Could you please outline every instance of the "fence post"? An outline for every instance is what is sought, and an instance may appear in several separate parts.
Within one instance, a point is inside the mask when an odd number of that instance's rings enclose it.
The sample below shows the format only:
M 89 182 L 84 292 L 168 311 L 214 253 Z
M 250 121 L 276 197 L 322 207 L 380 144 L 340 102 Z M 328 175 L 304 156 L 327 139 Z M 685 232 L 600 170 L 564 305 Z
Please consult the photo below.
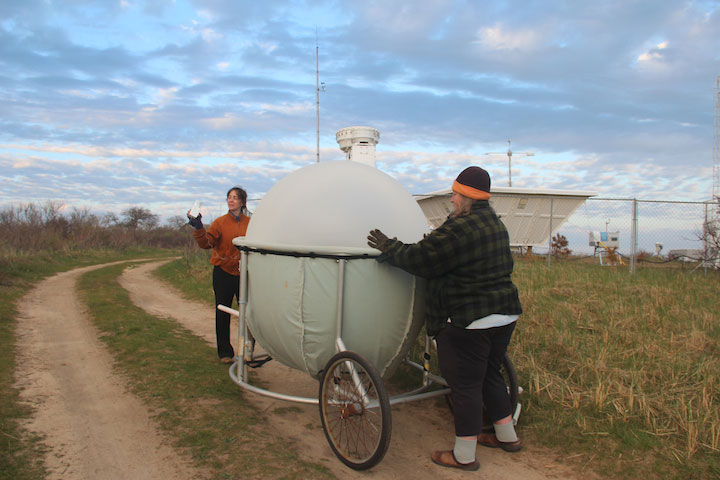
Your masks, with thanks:
M 552 236 L 553 226 L 554 204 L 554 197 L 551 197 L 549 225 L 549 229 L 548 252 L 548 257 L 547 264 L 549 268 L 551 264 L 552 246 Z
M 633 198 L 632 208 L 631 229 L 631 249 L 630 270 L 630 274 L 635 273 L 638 240 L 637 223 L 637 199 Z

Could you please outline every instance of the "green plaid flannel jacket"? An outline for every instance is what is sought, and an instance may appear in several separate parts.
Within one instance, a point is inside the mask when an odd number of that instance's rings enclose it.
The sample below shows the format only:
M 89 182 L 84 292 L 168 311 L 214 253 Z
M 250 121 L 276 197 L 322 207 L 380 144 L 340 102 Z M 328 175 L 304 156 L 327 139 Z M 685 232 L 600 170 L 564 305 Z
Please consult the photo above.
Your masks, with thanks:
M 487 200 L 476 200 L 469 215 L 448 219 L 418 243 L 406 244 L 394 239 L 387 241 L 388 249 L 382 257 L 391 264 L 417 276 L 427 279 L 426 306 L 426 330 L 429 335 L 434 336 L 446 325 L 449 317 L 453 325 L 464 328 L 475 320 L 494 313 L 514 315 L 523 313 L 517 290 L 511 279 L 513 263 L 507 230 Z

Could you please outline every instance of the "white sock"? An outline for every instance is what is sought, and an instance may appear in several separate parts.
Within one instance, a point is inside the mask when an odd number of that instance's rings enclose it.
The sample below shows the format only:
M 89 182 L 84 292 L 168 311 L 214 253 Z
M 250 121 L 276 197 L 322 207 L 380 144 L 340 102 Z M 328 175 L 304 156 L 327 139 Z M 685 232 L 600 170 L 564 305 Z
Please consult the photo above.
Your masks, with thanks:
M 517 442 L 518 438 L 515 431 L 513 421 L 503 424 L 493 424 L 495 430 L 495 434 L 497 439 L 502 442 Z
M 475 462 L 475 453 L 477 441 L 476 439 L 469 439 L 462 437 L 456 437 L 455 444 L 453 451 L 456 461 L 464 464 Z

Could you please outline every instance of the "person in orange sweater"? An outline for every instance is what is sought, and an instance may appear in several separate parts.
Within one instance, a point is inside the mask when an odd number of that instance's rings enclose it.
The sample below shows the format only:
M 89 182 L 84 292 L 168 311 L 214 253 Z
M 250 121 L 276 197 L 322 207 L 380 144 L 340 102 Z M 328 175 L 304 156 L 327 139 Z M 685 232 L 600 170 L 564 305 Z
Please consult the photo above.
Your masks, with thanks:
M 235 353 L 230 341 L 230 314 L 216 309 L 219 304 L 231 307 L 233 299 L 238 297 L 239 291 L 239 265 L 240 253 L 232 243 L 233 239 L 240 236 L 245 236 L 250 218 L 246 207 L 247 195 L 245 190 L 237 186 L 230 189 L 227 194 L 228 213 L 214 220 L 208 229 L 202 225 L 201 214 L 196 217 L 191 217 L 188 211 L 189 222 L 195 229 L 193 235 L 199 247 L 205 249 L 212 249 L 210 261 L 213 266 L 213 288 L 215 296 L 215 306 L 217 350 L 221 362 L 227 364 L 234 362 Z

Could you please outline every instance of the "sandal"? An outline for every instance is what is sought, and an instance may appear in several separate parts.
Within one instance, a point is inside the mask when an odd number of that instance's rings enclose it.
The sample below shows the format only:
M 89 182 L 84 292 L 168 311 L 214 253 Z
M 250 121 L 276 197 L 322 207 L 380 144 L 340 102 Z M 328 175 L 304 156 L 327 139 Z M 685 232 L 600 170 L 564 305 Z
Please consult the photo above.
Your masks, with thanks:
M 446 451 L 435 451 L 431 456 L 432 461 L 436 464 L 441 466 L 469 471 L 477 471 L 480 466 L 478 461 L 474 461 L 470 463 L 461 463 L 457 461 L 452 450 L 448 450 Z
M 503 442 L 498 440 L 495 434 L 480 433 L 477 437 L 477 443 L 483 446 L 493 448 L 500 448 L 507 452 L 516 452 L 522 449 L 522 445 L 520 440 L 513 442 Z

